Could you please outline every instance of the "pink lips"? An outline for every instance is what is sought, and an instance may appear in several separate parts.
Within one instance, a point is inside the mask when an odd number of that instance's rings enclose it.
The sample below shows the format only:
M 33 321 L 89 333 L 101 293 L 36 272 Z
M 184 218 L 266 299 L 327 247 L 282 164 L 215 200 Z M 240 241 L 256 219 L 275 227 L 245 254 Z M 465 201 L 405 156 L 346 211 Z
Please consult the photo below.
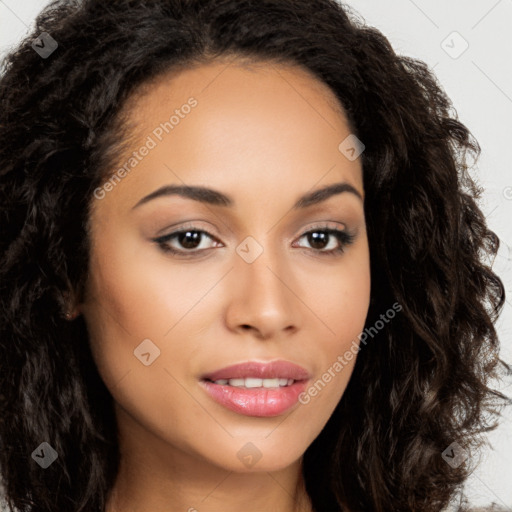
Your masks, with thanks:
M 203 376 L 203 379 L 214 380 L 251 377 L 262 378 L 284 378 L 298 380 L 304 380 L 310 378 L 309 373 L 302 367 L 286 361 L 280 360 L 268 363 L 250 362 L 234 365 L 224 368 Z
M 289 362 L 280 360 L 268 363 L 250 362 L 230 366 L 216 371 L 203 376 L 200 383 L 203 388 L 216 402 L 235 412 L 249 416 L 267 417 L 280 415 L 297 403 L 299 395 L 305 390 L 310 375 L 306 369 Z M 216 384 L 213 381 L 249 377 L 267 379 L 292 379 L 296 381 L 292 385 L 276 388 L 266 388 L 262 387 L 254 388 L 236 387 L 228 385 Z

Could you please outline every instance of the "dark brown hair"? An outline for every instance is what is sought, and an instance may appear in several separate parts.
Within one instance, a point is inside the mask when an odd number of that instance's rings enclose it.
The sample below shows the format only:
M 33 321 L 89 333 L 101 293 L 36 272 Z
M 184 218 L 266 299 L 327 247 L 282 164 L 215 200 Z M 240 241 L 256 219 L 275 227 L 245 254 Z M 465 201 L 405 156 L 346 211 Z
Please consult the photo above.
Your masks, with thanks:
M 363 164 L 366 215 L 371 259 L 372 298 L 366 325 L 370 328 L 395 301 L 403 308 L 359 353 L 351 380 L 334 413 L 304 456 L 304 477 L 315 511 L 437 511 L 457 497 L 470 469 L 471 458 L 453 468 L 441 453 L 454 442 L 473 455 L 506 397 L 487 386 L 507 366 L 499 358 L 499 344 L 494 325 L 504 303 L 504 285 L 486 261 L 497 252 L 499 240 L 488 227 L 476 202 L 481 192 L 467 171 L 481 150 L 424 62 L 397 55 L 379 30 L 365 26 L 349 8 L 331 0 L 64 0 L 54 2 L 38 16 L 34 31 L 4 60 L 0 85 L 0 384 L 1 388 L 0 463 L 8 503 L 22 512 L 102 511 L 118 470 L 119 455 L 111 396 L 98 375 L 90 353 L 84 320 L 65 322 L 61 312 L 69 290 L 82 291 L 88 268 L 88 214 L 94 191 L 112 171 L 112 155 L 123 144 L 116 127 L 127 99 L 143 84 L 170 70 L 223 59 L 246 59 L 264 63 L 300 65 L 330 87 L 342 103 L 354 134 L 364 143 Z M 51 467 L 42 471 L 29 455 L 44 440 L 60 454 Z M 42 59 L 31 44 L 44 31 L 59 44 L 52 54 Z

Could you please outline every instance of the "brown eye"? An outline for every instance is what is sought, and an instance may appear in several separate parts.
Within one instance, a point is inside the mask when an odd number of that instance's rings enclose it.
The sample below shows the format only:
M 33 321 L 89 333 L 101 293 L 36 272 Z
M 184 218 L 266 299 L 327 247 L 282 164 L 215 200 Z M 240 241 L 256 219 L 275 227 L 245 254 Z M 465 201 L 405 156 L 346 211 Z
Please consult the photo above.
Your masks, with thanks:
M 188 228 L 156 238 L 154 240 L 164 252 L 169 252 L 175 254 L 181 254 L 186 256 L 201 252 L 205 250 L 213 247 L 213 245 L 207 246 L 202 242 L 209 239 L 215 241 L 214 237 L 204 230 Z
M 355 235 L 346 231 L 329 228 L 318 229 L 311 230 L 303 234 L 300 239 L 305 238 L 313 250 L 321 254 L 331 255 L 343 252 L 344 248 L 353 242 L 355 238 Z
M 306 235 L 308 242 L 315 249 L 320 249 L 318 250 L 324 249 L 327 244 L 328 246 L 329 239 L 331 235 L 324 232 L 311 232 Z
M 178 234 L 177 239 L 183 248 L 192 249 L 197 248 L 201 240 L 202 234 L 197 231 L 185 231 L 187 232 L 182 232 Z

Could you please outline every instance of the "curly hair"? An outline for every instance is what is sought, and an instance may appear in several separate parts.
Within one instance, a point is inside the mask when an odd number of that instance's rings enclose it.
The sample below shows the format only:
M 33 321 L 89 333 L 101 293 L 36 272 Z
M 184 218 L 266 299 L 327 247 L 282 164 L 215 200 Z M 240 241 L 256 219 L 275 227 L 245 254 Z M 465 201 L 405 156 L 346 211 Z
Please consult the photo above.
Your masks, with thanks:
M 88 271 L 89 237 L 88 222 L 94 189 L 107 179 L 124 140 L 123 107 L 140 86 L 166 73 L 220 59 L 289 64 L 304 68 L 333 90 L 345 110 L 352 131 L 366 146 L 362 158 L 366 218 L 371 260 L 371 301 L 366 324 L 371 327 L 391 303 L 398 302 L 403 310 L 380 330 L 358 356 L 348 387 L 325 427 L 304 454 L 303 477 L 315 511 L 437 511 L 454 502 L 471 471 L 470 457 L 456 468 L 446 463 L 441 453 L 455 441 L 472 455 L 482 446 L 482 434 L 497 427 L 498 405 L 508 398 L 488 385 L 511 367 L 499 358 L 499 340 L 494 326 L 504 304 L 505 288 L 489 262 L 499 249 L 499 239 L 488 227 L 477 202 L 482 190 L 468 172 L 481 150 L 425 62 L 396 54 L 385 37 L 336 0 L 56 0 L 39 15 L 33 32 L 3 60 L 0 88 L 0 367 L 0 465 L 8 505 L 22 512 L 103 511 L 120 463 L 112 398 L 93 363 L 84 319 L 66 322 L 61 312 L 71 292 L 81 296 Z M 59 453 L 54 465 L 42 472 L 30 455 L 45 440 Z M 47 59 L 34 52 L 32 41 L 46 31 L 59 45 Z

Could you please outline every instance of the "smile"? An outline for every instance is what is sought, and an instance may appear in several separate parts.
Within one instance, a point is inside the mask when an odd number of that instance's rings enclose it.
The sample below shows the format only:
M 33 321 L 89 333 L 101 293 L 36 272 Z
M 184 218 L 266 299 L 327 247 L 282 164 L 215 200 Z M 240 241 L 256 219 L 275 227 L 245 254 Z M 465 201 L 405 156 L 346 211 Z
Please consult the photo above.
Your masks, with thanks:
M 200 385 L 215 402 L 236 413 L 248 416 L 263 417 L 277 416 L 287 411 L 297 404 L 299 395 L 305 390 L 307 383 L 311 376 L 306 369 L 290 362 L 281 360 L 268 363 L 254 362 L 247 362 L 226 367 L 203 376 L 200 381 Z

